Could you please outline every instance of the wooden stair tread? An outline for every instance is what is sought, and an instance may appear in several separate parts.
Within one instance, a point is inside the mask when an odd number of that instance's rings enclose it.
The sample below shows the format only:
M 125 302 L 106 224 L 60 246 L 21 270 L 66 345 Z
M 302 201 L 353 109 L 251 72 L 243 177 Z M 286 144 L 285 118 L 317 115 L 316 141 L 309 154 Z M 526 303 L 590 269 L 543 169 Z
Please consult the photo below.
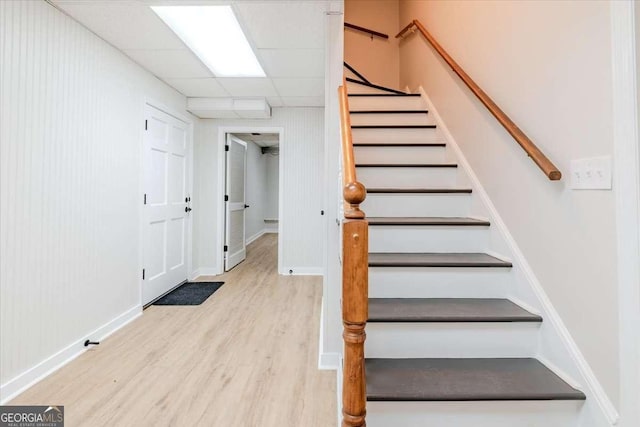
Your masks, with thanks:
M 370 226 L 383 225 L 388 225 L 401 226 L 405 225 L 410 226 L 414 225 L 437 226 L 489 226 L 491 222 L 472 218 L 458 217 L 368 217 L 367 219 Z
M 472 192 L 472 189 L 460 188 L 367 188 L 366 190 L 368 194 L 390 193 L 409 194 L 420 194 L 424 193 L 429 194 L 448 194 L 446 193 L 455 194 L 467 194 Z
M 507 299 L 443 298 L 369 298 L 369 317 L 368 322 L 542 322 L 542 317 L 533 314 Z
M 354 147 L 413 147 L 446 147 L 446 143 L 353 143 Z
M 511 263 L 484 253 L 369 253 L 369 266 L 372 267 L 512 267 Z
M 361 163 L 359 164 L 355 164 L 356 167 L 373 168 L 377 167 L 392 168 L 457 168 L 459 165 L 452 163 L 440 163 L 418 164 L 405 164 L 391 163 L 387 164 L 367 163 L 365 164 Z
M 435 129 L 437 125 L 352 125 L 351 128 L 354 129 Z
M 406 97 L 420 97 L 420 94 L 394 93 L 374 93 L 370 94 L 368 93 L 366 94 L 348 94 L 349 97 L 375 97 L 379 96 L 386 97 L 392 96 L 391 97 L 395 96 Z
M 430 111 L 426 110 L 356 110 L 352 110 L 349 114 L 426 114 Z
M 582 392 L 573 388 L 536 359 L 529 358 L 443 359 L 390 359 L 374 358 L 365 360 L 367 401 L 511 401 L 534 400 L 584 400 L 585 396 Z
M 395 94 L 399 94 L 402 95 L 406 94 L 405 92 L 372 83 L 368 81 L 363 81 L 355 79 L 349 77 L 345 77 L 346 82 L 352 83 L 387 92 Z

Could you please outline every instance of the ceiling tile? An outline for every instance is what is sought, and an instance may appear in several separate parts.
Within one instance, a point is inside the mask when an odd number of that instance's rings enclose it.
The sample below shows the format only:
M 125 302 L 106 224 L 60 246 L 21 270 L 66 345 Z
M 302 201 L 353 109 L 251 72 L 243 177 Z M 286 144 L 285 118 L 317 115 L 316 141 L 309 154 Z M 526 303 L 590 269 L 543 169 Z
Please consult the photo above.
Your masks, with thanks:
M 229 92 L 231 96 L 273 97 L 278 95 L 270 79 L 268 78 L 218 78 L 217 80 L 222 86 L 225 89 Z
M 307 1 L 289 1 L 285 2 L 245 2 L 237 3 L 233 6 L 239 17 L 241 24 L 256 48 L 324 48 L 324 28 L 325 22 L 324 13 L 327 6 L 325 2 Z
M 273 97 L 267 97 L 267 101 L 271 107 L 282 107 L 283 105 L 283 103 L 280 97 L 279 96 L 275 96 Z
M 184 49 L 185 45 L 160 19 L 148 6 L 134 1 L 114 1 L 68 2 L 59 0 L 54 2 L 72 17 L 115 46 L 122 50 L 137 49 Z
M 325 82 L 323 78 L 305 78 L 301 79 L 295 78 L 279 79 L 272 79 L 273 83 L 281 97 L 324 97 Z
M 229 96 L 229 93 L 219 84 L 215 78 L 197 78 L 193 79 L 171 78 L 166 78 L 165 81 L 170 85 L 187 97 L 224 97 Z
M 281 97 L 285 107 L 320 107 L 324 106 L 324 102 L 325 98 L 323 97 Z
M 185 49 L 183 50 L 128 50 L 124 53 L 155 75 L 161 78 L 200 78 L 213 77 L 211 71 L 203 65 L 191 51 Z
M 257 55 L 268 76 L 276 78 L 281 77 L 324 77 L 325 60 L 324 49 L 258 49 Z

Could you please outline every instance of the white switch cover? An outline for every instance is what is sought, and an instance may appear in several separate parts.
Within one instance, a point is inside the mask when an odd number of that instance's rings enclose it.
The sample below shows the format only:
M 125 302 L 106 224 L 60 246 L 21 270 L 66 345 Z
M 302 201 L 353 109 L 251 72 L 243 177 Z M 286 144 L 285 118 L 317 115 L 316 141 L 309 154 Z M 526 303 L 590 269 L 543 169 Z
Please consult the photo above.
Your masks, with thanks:
M 587 190 L 591 189 L 598 190 L 610 190 L 612 187 L 612 177 L 611 156 L 597 157 L 571 160 L 571 189 Z

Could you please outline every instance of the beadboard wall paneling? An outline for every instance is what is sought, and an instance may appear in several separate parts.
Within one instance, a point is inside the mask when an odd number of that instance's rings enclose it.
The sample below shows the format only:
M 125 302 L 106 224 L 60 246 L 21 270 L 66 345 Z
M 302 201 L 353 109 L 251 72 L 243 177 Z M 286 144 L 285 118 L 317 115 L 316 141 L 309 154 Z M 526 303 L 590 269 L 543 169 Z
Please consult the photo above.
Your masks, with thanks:
M 0 1 L 0 295 L 0 401 L 5 399 L 46 371 L 58 358 L 82 351 L 81 342 L 93 331 L 98 331 L 140 306 L 139 221 L 142 129 L 145 100 L 152 99 L 185 114 L 186 99 L 73 20 L 43 1 Z
M 220 154 L 218 132 L 219 127 L 238 129 L 273 127 L 282 127 L 284 131 L 280 144 L 280 157 L 282 164 L 283 205 L 280 214 L 283 230 L 282 266 L 285 273 L 291 269 L 296 273 L 322 273 L 324 244 L 322 207 L 324 198 L 324 108 L 274 108 L 271 119 L 239 120 L 207 119 L 196 122 L 194 149 L 195 191 L 198 202 L 197 209 L 194 209 L 194 266 L 198 266 L 201 272 L 219 272 L 222 247 L 218 243 L 219 204 L 224 199 L 219 190 L 219 158 Z
M 247 142 L 247 156 L 246 173 L 245 196 L 245 203 L 251 206 L 245 212 L 245 240 L 250 240 L 264 231 L 264 215 L 267 196 L 266 163 L 266 154 L 262 154 L 261 149 L 258 145 L 252 142 Z

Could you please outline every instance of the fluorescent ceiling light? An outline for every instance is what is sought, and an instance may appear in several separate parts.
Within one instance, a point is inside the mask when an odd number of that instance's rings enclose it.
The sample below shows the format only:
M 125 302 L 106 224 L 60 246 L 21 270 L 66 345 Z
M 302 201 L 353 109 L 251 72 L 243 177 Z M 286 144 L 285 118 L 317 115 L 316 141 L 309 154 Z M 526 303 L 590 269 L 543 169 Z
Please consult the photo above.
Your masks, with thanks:
M 152 6 L 151 8 L 182 40 L 204 63 L 217 77 L 265 77 L 265 74 L 240 26 L 231 6 Z

